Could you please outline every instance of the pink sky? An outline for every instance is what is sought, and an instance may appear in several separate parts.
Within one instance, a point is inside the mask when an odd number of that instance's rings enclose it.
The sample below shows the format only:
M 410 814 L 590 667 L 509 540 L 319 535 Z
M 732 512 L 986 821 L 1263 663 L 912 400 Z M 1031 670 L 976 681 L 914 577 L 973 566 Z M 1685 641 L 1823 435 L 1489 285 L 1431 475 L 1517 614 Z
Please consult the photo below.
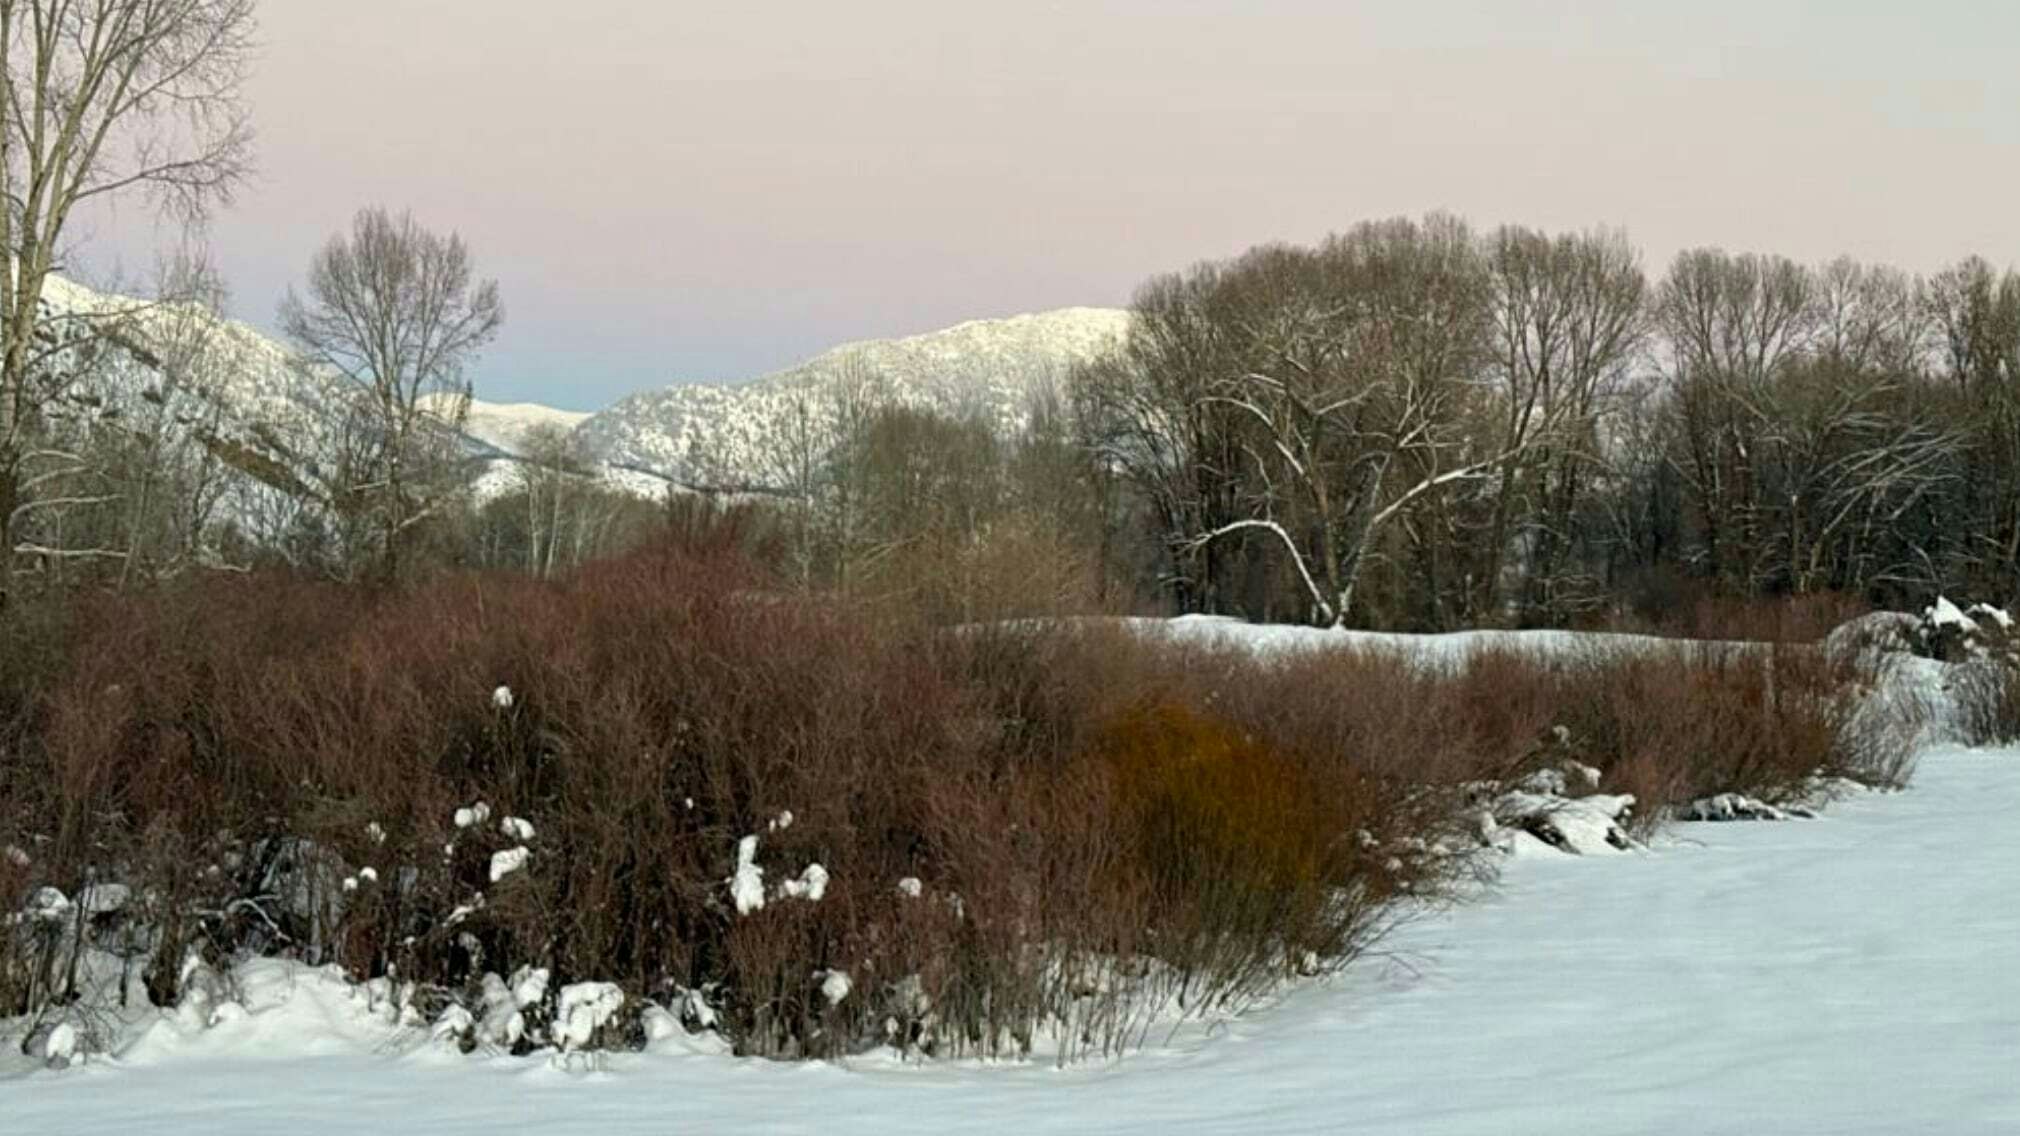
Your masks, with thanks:
M 262 176 L 213 226 L 212 243 L 234 291 L 234 314 L 264 326 L 317 245 L 364 203 L 409 207 L 429 226 L 459 229 L 506 294 L 508 325 L 475 372 L 479 396 L 592 409 L 630 391 L 685 379 L 746 377 L 847 339 L 918 332 L 969 318 L 1079 304 L 1122 305 L 1144 277 L 1271 239 L 1311 240 L 1365 218 L 1448 208 L 1484 225 L 1625 226 L 1657 270 L 1678 248 L 1709 243 L 1820 260 L 1843 252 L 1924 271 L 1973 250 L 2001 264 L 2020 262 L 2020 4 L 1986 3 L 1491 0 L 1399 3 L 1131 0 L 1055 3 L 895 2 L 702 4 L 641 0 L 264 0 L 264 57 L 253 90 Z M 146 243 L 126 216 L 91 251 L 98 260 L 141 260 Z

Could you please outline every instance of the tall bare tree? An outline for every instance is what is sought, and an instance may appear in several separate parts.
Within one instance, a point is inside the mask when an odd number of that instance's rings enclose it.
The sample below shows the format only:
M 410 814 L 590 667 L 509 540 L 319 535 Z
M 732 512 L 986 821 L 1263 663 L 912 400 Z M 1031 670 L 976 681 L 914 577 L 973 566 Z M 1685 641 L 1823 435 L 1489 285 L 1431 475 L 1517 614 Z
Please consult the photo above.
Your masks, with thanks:
M 1960 414 L 1967 427 L 1960 507 L 1962 524 L 1971 537 L 1952 554 L 1958 563 L 1945 574 L 1969 577 L 1978 588 L 1997 594 L 2020 593 L 2020 274 L 1999 271 L 1980 257 L 1971 257 L 1941 272 L 1931 281 L 1925 300 L 1940 343 L 1944 376 L 1960 398 Z
M 1460 486 L 1484 478 L 1533 442 L 1529 436 L 1497 449 L 1464 428 L 1486 390 L 1477 380 L 1488 341 L 1488 282 L 1478 243 L 1463 221 L 1436 214 L 1422 221 L 1396 220 L 1359 226 L 1314 250 L 1258 249 L 1228 268 L 1211 318 L 1225 327 L 1233 364 L 1214 380 L 1209 399 L 1233 415 L 1245 470 L 1245 514 L 1199 532 L 1192 538 L 1200 545 L 1249 532 L 1274 539 L 1308 592 L 1315 621 L 1334 624 L 1349 618 L 1363 571 L 1388 527 Z M 1428 567 L 1428 594 L 1439 595 L 1443 564 L 1435 555 Z
M 1523 554 L 1524 610 L 1544 620 L 1563 619 L 1573 590 L 1565 579 L 1566 561 L 1575 542 L 1572 520 L 1602 459 L 1601 419 L 1640 352 L 1645 338 L 1645 282 L 1637 253 L 1622 234 L 1604 231 L 1553 237 L 1528 229 L 1507 227 L 1490 238 L 1488 258 L 1493 281 L 1499 449 L 1521 454 L 1502 465 L 1480 566 L 1475 575 L 1474 618 L 1493 618 L 1498 611 L 1506 559 L 1518 543 Z
M 184 219 L 200 219 L 213 204 L 225 200 L 248 173 L 252 138 L 243 92 L 253 51 L 254 0 L 0 0 L 0 201 L 0 456 L 0 536 L 10 550 L 23 501 L 25 457 L 33 451 L 42 406 L 60 394 L 71 370 L 59 362 L 76 338 L 46 329 L 45 282 L 61 265 L 67 231 L 80 208 L 137 192 Z
M 1212 298 L 1221 287 L 1222 265 L 1208 263 L 1186 273 L 1157 277 L 1138 290 L 1127 335 L 1116 350 L 1076 368 L 1069 381 L 1077 432 L 1099 468 L 1125 479 L 1141 500 L 1156 530 L 1159 584 L 1173 592 L 1182 610 L 1225 612 L 1229 604 L 1229 541 L 1196 542 L 1197 534 L 1217 529 L 1241 516 L 1239 457 L 1231 410 L 1216 398 L 1216 385 L 1231 370 L 1222 322 L 1213 315 Z
M 1719 249 L 1698 249 L 1679 254 L 1659 289 L 1654 315 L 1666 348 L 1681 451 L 1675 463 L 1697 500 L 1709 576 L 1751 593 L 1762 587 L 1769 546 L 1765 533 L 1767 432 L 1772 428 L 1770 384 L 1782 368 L 1804 360 L 1818 341 L 1824 322 L 1815 273 L 1785 258 L 1731 254 Z
M 459 234 L 440 235 L 424 228 L 409 215 L 372 206 L 357 214 L 350 233 L 334 236 L 312 260 L 303 296 L 291 290 L 280 306 L 283 329 L 299 348 L 304 365 L 340 374 L 355 385 L 367 423 L 363 451 L 348 483 L 333 495 L 338 509 L 367 516 L 379 572 L 390 578 L 401 571 L 401 551 L 411 529 L 445 506 L 460 453 L 456 435 L 467 411 L 470 388 L 464 369 L 501 326 L 504 312 L 495 280 L 477 281 L 468 249 Z

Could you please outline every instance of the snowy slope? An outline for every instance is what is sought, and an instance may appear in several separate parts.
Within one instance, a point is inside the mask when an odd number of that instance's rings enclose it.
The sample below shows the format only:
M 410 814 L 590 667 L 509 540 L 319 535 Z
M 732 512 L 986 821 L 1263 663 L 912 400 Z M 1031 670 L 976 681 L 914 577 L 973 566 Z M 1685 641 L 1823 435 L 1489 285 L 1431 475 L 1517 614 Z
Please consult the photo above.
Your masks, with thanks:
M 481 1134 L 535 1129 L 606 1134 L 733 1131 L 790 1133 L 1108 1132 L 1493 1134 L 1522 1133 L 1996 1133 L 2020 1131 L 2020 1079 L 2009 1075 L 2020 1040 L 2020 906 L 2012 901 L 2013 866 L 2020 861 L 2020 753 L 1946 750 L 1926 754 L 1912 791 L 1856 798 L 1813 823 L 1693 826 L 1652 855 L 1516 859 L 1491 897 L 1409 923 L 1387 941 L 1387 954 L 1230 1024 L 1191 1027 L 1121 1064 L 1080 1067 L 925 1065 L 866 1060 L 847 1067 L 736 1060 L 669 1039 L 657 1053 L 606 1056 L 589 1076 L 541 1059 L 471 1059 L 430 1050 L 363 1021 L 363 1003 L 318 974 L 268 965 L 251 975 L 250 1014 L 190 1035 L 166 1026 L 122 1059 L 0 1080 L 10 1132 L 145 1131 L 173 1136 L 221 1131 Z
M 682 485 L 765 487 L 772 479 L 767 467 L 794 406 L 821 408 L 846 376 L 868 376 L 878 399 L 951 413 L 979 415 L 1007 430 L 1025 420 L 1035 392 L 1062 382 L 1069 368 L 1115 342 L 1127 325 L 1128 313 L 1114 309 L 1073 308 L 968 323 L 912 337 L 846 343 L 791 368 L 741 383 L 685 384 L 633 395 L 594 415 L 535 404 L 472 402 L 463 432 L 482 497 L 510 487 L 530 430 L 547 426 L 568 434 L 601 481 L 612 488 L 650 497 L 664 492 L 669 481 Z M 52 277 L 46 286 L 49 315 L 130 313 L 119 340 L 132 346 L 98 368 L 74 393 L 78 413 L 128 418 L 155 405 L 184 423 L 205 423 L 260 462 L 295 470 L 327 459 L 348 392 L 339 380 L 292 367 L 288 349 L 241 322 L 194 317 L 185 309 L 156 307 Z M 162 399 L 161 342 L 172 333 L 190 337 L 193 318 L 209 353 L 202 381 L 186 381 Z
M 336 376 L 311 372 L 292 365 L 290 349 L 242 322 L 215 319 L 194 309 L 153 304 L 91 289 L 53 275 L 45 285 L 45 303 L 52 319 L 81 314 L 120 321 L 113 342 L 125 345 L 84 375 L 72 401 L 101 414 L 107 409 L 130 416 L 160 404 L 180 420 L 212 426 L 234 441 L 288 468 L 312 467 L 326 458 L 351 389 Z M 497 481 L 496 460 L 520 455 L 533 429 L 546 426 L 567 436 L 591 415 L 529 403 L 498 404 L 471 399 L 462 433 L 471 458 L 486 465 L 487 480 Z M 181 385 L 159 404 L 166 372 L 158 356 L 171 353 L 178 340 L 200 345 L 202 362 L 177 376 Z M 424 404 L 437 405 L 436 396 L 424 396 Z
M 115 294 L 98 292 L 53 275 L 44 282 L 44 319 L 57 329 L 108 328 L 113 349 L 98 356 L 92 365 L 80 368 L 66 400 L 108 417 L 142 412 L 147 405 L 165 406 L 181 420 L 216 422 L 217 429 L 277 456 L 313 449 L 326 421 L 336 415 L 342 389 L 334 379 L 305 373 L 290 365 L 290 351 L 243 322 L 216 319 L 194 308 L 150 303 Z M 187 359 L 171 376 L 163 365 L 163 355 Z
M 534 430 L 550 430 L 565 436 L 591 416 L 588 412 L 569 411 L 534 403 L 493 403 L 471 398 L 467 405 L 463 430 L 472 440 L 506 454 L 522 455 Z M 434 406 L 439 400 L 435 395 L 423 400 Z
M 573 440 L 575 430 L 590 414 L 564 410 L 535 403 L 492 403 L 472 398 L 465 407 L 462 434 L 474 468 L 471 485 L 474 496 L 481 502 L 495 499 L 522 486 L 523 459 L 536 431 L 550 432 L 563 441 Z M 665 491 L 662 482 L 626 476 L 620 472 L 595 467 L 592 472 L 610 489 L 651 497 Z M 422 400 L 431 407 L 445 407 L 447 396 L 427 395 Z
M 684 384 L 629 396 L 585 421 L 578 430 L 587 451 L 600 462 L 655 472 L 686 484 L 763 485 L 772 480 L 766 465 L 796 404 L 807 403 L 818 419 L 826 395 L 851 376 L 872 376 L 890 401 L 957 414 L 978 414 L 1006 429 L 1024 421 L 1032 394 L 1048 384 L 1062 384 L 1070 367 L 1116 342 L 1128 324 L 1128 312 L 1113 309 L 1073 308 L 1009 318 L 971 321 L 919 336 L 843 344 L 789 369 L 738 384 Z

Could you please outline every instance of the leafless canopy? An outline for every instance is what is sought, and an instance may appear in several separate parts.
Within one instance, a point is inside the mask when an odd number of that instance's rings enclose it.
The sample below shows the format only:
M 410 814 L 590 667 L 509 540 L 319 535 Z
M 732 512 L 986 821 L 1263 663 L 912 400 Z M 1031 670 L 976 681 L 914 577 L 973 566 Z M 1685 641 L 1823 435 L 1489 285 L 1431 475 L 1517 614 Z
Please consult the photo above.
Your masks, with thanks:
M 452 431 L 460 426 L 470 395 L 464 368 L 500 328 L 504 312 L 495 280 L 476 281 L 469 250 L 459 235 L 432 233 L 404 212 L 398 216 L 376 206 L 359 212 L 349 233 L 335 236 L 313 257 L 303 294 L 291 291 L 281 305 L 281 323 L 307 365 L 340 374 L 357 385 L 365 418 L 357 464 L 343 490 L 354 514 L 369 515 L 385 568 L 397 565 L 397 547 L 406 529 L 433 513 Z
M 243 93 L 254 46 L 254 0 L 0 0 L 0 200 L 0 254 L 12 271 L 0 270 L 0 516 L 10 548 L 27 489 L 23 462 L 38 446 L 31 438 L 44 404 L 63 393 L 52 359 L 92 330 L 45 328 L 44 282 L 61 265 L 66 231 L 80 206 L 138 192 L 183 220 L 199 220 L 211 205 L 227 199 L 248 173 L 253 138 Z

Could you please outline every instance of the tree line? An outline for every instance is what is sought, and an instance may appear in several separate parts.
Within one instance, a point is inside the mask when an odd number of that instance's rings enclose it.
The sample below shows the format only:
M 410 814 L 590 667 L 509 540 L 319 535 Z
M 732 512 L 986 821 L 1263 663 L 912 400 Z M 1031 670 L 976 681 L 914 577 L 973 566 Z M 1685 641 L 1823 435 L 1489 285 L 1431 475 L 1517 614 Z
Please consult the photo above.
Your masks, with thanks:
M 1270 245 L 1149 281 L 1138 293 L 1127 341 L 1072 376 L 1076 420 L 1084 447 L 1127 485 L 1134 535 L 1149 552 L 1150 585 L 1180 610 L 1428 629 L 1503 623 L 1556 626 L 1634 601 L 1657 605 L 1694 590 L 1743 597 L 1841 591 L 1885 601 L 1944 590 L 2004 598 L 2013 592 L 2020 523 L 2020 279 L 1974 256 L 1926 278 L 1845 258 L 1813 267 L 1775 256 L 1690 249 L 1652 280 L 1624 235 L 1606 230 L 1554 235 L 1512 225 L 1484 233 L 1449 215 L 1364 223 L 1313 246 Z

